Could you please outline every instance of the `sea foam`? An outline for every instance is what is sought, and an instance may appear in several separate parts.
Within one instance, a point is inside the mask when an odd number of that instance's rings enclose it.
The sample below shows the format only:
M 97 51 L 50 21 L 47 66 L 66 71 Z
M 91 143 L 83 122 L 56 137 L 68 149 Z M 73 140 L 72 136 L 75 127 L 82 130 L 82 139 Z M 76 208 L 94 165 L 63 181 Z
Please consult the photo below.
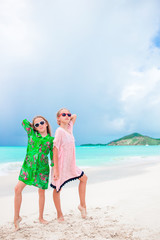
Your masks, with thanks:
M 21 167 L 23 162 L 10 162 L 6 163 L 1 163 L 0 166 L 0 176 L 8 175 L 10 173 L 16 172 L 20 170 Z

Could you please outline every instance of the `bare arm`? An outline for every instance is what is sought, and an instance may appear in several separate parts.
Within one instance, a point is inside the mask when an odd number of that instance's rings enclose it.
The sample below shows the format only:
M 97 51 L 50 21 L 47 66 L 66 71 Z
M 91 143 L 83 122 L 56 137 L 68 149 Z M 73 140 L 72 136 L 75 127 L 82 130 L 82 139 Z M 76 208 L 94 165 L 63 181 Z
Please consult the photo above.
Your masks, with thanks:
M 31 123 L 26 119 L 25 118 L 22 122 L 22 125 L 25 130 L 26 130 L 28 135 L 33 135 L 34 133 L 33 127 Z
M 55 146 L 53 149 L 53 153 L 54 165 L 54 174 L 53 178 L 54 180 L 58 180 L 59 176 L 58 161 L 58 150 Z
M 73 126 L 76 120 L 77 116 L 76 114 L 72 114 L 71 119 L 72 123 L 73 121 Z

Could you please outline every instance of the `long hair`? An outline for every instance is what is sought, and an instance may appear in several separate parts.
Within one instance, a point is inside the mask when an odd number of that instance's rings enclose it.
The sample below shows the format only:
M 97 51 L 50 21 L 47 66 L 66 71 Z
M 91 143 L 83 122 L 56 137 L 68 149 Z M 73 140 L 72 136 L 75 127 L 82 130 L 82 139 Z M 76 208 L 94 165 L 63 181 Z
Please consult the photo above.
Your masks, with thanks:
M 66 108 L 61 108 L 57 113 L 56 115 L 57 119 L 57 124 L 60 125 L 60 120 L 59 122 L 58 118 L 62 110 L 65 109 L 69 111 L 69 112 L 71 111 Z
M 36 116 L 35 116 L 32 121 L 32 126 L 35 132 L 36 131 L 38 130 L 34 127 L 34 123 L 35 119 L 40 118 L 42 118 L 47 124 L 47 132 L 51 137 L 51 128 L 49 122 L 48 123 L 47 119 L 40 115 Z

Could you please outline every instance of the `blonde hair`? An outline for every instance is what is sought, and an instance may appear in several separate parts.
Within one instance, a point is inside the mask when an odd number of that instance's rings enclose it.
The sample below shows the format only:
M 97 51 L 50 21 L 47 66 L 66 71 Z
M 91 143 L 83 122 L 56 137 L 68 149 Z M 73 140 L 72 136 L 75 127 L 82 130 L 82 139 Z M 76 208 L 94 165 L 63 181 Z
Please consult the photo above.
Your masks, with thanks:
M 47 132 L 51 137 L 51 128 L 49 122 L 48 123 L 47 119 L 40 115 L 36 116 L 35 116 L 32 121 L 32 126 L 35 132 L 36 131 L 38 130 L 34 127 L 34 123 L 35 119 L 40 118 L 42 118 L 47 124 Z
M 58 118 L 62 110 L 66 109 L 66 110 L 70 112 L 71 111 L 66 108 L 61 108 L 57 113 L 56 115 L 57 117 Z M 57 118 L 57 124 L 60 125 L 60 122 Z

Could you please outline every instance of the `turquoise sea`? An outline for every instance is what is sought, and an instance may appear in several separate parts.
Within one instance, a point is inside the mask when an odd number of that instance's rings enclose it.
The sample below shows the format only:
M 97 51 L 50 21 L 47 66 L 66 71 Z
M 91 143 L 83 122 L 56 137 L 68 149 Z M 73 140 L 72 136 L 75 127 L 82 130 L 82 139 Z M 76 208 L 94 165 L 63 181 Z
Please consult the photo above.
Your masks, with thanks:
M 76 149 L 76 161 L 78 166 L 83 167 L 89 167 L 104 166 L 112 164 L 121 164 L 125 161 L 133 161 L 133 157 L 137 156 L 141 157 L 152 156 L 160 156 L 160 146 L 103 146 L 87 147 L 77 146 Z M 22 164 L 25 157 L 26 151 L 26 147 L 0 147 L 0 175 L 8 174 L 11 172 L 19 170 Z M 135 162 L 135 157 L 134 160 Z

